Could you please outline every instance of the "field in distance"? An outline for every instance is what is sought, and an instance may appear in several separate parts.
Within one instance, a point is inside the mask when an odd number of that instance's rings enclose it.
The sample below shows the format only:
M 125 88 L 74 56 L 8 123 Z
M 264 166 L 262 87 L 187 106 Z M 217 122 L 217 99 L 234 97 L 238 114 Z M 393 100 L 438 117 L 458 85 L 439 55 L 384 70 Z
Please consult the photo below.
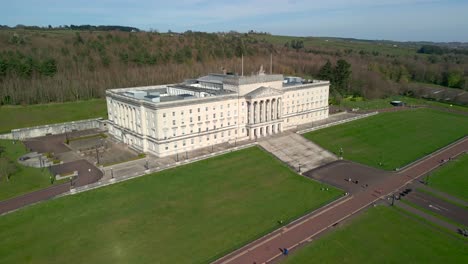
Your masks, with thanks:
M 9 133 L 12 129 L 57 123 L 59 123 L 100 117 L 107 118 L 107 110 L 105 100 L 97 99 L 93 100 L 81 101 L 75 102 L 46 104 L 23 106 L 0 106 L 0 133 Z
M 321 190 L 324 185 L 298 175 L 272 156 L 258 148 L 251 148 L 186 165 L 103 188 L 46 202 L 0 217 L 0 263 L 172 263 L 204 263 L 212 261 L 256 238 L 279 227 L 278 220 L 287 222 L 327 203 L 342 195 L 341 191 L 328 186 L 328 191 Z
M 459 237 L 434 228 L 415 219 L 394 207 L 380 206 L 370 209 L 350 222 L 290 255 L 284 264 L 331 263 L 464 263 L 468 262 L 468 256 L 466 252 L 466 241 Z
M 468 134 L 468 116 L 429 109 L 416 109 L 414 110 L 385 113 L 344 124 L 308 133 L 303 136 L 338 155 L 341 147 L 343 150 L 343 158 L 371 166 L 388 170 L 402 167 Z

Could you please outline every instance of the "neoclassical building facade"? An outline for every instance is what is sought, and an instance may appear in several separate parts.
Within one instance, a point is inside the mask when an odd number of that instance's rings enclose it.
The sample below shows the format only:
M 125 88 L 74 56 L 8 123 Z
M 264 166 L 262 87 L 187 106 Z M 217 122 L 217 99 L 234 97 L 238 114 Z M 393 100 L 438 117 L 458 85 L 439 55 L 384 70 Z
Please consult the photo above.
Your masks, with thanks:
M 211 74 L 192 80 L 188 80 L 179 84 L 113 89 L 106 91 L 109 124 L 109 132 L 114 138 L 127 144 L 138 151 L 149 153 L 161 157 L 227 142 L 233 144 L 237 141 L 264 137 L 297 127 L 299 125 L 328 118 L 329 81 L 303 82 L 300 78 L 261 74 L 249 76 L 242 76 L 223 74 Z

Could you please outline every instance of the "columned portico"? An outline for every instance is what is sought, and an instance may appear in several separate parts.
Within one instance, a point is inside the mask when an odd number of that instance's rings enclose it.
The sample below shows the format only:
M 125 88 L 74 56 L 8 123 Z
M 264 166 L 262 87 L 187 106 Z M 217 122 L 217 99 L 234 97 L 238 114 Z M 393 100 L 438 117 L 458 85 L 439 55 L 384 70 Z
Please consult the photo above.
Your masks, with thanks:
M 281 131 L 281 127 L 280 123 L 282 122 L 280 108 L 281 110 L 281 98 L 283 93 L 276 89 L 268 87 L 261 87 L 246 95 L 248 112 L 248 120 L 247 124 L 249 132 L 248 134 L 250 139 L 254 139 L 278 133 Z

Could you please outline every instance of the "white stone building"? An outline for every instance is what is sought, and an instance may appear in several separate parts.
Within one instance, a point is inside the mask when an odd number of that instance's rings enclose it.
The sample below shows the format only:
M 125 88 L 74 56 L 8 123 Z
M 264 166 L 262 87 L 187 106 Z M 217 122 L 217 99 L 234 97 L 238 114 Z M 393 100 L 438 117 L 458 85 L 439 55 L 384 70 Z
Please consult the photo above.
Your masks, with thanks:
M 153 154 L 160 157 L 192 150 L 226 142 L 234 144 L 238 141 L 268 136 L 307 123 L 328 118 L 329 81 L 315 81 L 311 83 L 303 83 L 301 79 L 296 77 L 283 77 L 283 75 L 262 75 L 242 76 L 222 74 L 211 74 L 195 80 L 188 80 L 180 84 L 113 89 L 106 91 L 109 125 L 109 133 L 118 140 L 127 144 L 139 151 Z

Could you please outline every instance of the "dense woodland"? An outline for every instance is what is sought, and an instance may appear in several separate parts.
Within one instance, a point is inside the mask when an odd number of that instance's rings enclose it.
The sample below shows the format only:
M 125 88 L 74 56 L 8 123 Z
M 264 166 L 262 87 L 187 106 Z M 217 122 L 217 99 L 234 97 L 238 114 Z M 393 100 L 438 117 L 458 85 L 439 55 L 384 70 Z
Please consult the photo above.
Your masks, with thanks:
M 31 104 L 80 100 L 103 97 L 105 90 L 110 88 L 138 86 L 178 82 L 212 72 L 221 72 L 222 68 L 239 74 L 241 70 L 241 55 L 244 54 L 244 73 L 249 74 L 257 71 L 261 64 L 269 70 L 270 54 L 273 54 L 273 72 L 306 77 L 332 80 L 334 98 L 339 99 L 344 96 L 355 95 L 371 98 L 379 98 L 396 94 L 408 93 L 413 94 L 417 87 L 430 84 L 468 90 L 468 56 L 464 50 L 437 46 L 386 42 L 315 38 L 299 38 L 274 36 L 264 33 L 208 33 L 194 32 L 176 33 L 140 32 L 126 27 L 133 32 L 117 31 L 112 28 L 100 28 L 84 26 L 86 30 L 75 27 L 45 29 L 37 28 L 0 28 L 0 104 Z

